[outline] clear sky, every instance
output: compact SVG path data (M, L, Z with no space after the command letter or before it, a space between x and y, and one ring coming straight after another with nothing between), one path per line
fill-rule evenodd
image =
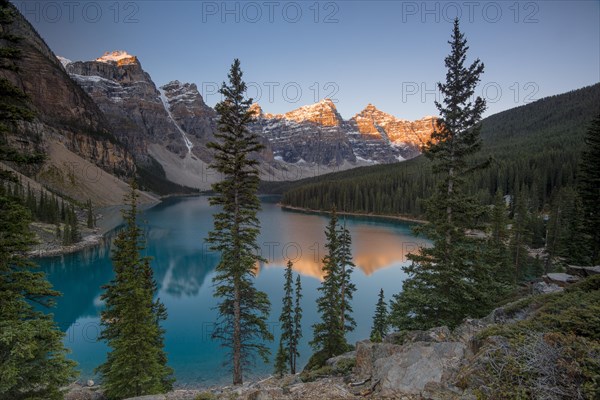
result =
M195 83L211 107L220 99L214 88L223 81L233 58L240 58L245 79L249 84L249 95L256 98L266 112L282 113L328 96L335 101L342 116L349 118L370 103L400 118L412 119L438 114L432 101L436 98L435 83L445 79L444 57L448 54L452 19L458 15L470 46L470 62L477 56L486 66L478 93L488 99L488 115L550 95L600 82L600 1L437 1L228 1L53 1L13 0L57 55L74 60L90 60L101 56L105 51L124 50L139 57L143 67L159 86L173 80Z

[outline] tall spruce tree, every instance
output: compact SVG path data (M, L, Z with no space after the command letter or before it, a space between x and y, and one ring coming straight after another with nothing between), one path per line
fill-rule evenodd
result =
M263 341L273 340L266 323L270 309L268 296L254 287L255 267L257 263L265 260L256 254L259 250L256 240L260 230L259 220L256 215L260 208L257 192L259 181L255 153L263 148L257 135L249 131L247 126L254 117L249 108L253 99L245 99L246 85L243 80L239 60L235 59L228 74L229 84L223 83L220 92L224 99L214 107L219 115L218 131L215 135L217 141L209 143L208 147L213 150L214 158L211 168L221 174L222 180L212 185L215 195L210 198L210 204L222 208L214 216L214 227L207 240L213 250L221 253L221 259L216 268L215 285L215 296L221 299L218 307L219 317L212 337L221 341L223 346L229 349L234 384L243 384L243 368L249 364L256 353L267 363L269 352Z
M285 350L284 358L289 367L289 371L295 375L297 357L299 356L298 345L301 334L301 315L302 311L300 307L301 289L301 285L299 276L297 277L295 290L294 291L293 268L292 260L288 260L284 276L284 296L282 300L282 310L279 318L281 330L281 342ZM275 361L278 362L280 355L278 354Z
M295 351L292 355L290 362L290 370L291 374L295 374L297 366L297 357L299 357L299 343L302 336L301 319L302 321L302 310L301 305L302 291L301 278L298 274L296 278L295 289L295 302L294 307L293 330L293 340Z
M167 366L167 358L163 348L164 331L159 324L166 318L166 309L159 299L154 300L157 289L148 257L142 257L144 239L142 230L137 225L137 198L136 185L132 184L130 193L126 195L125 200L129 208L123 211L126 228L120 232L114 242L115 248L112 258L115 275L111 282L103 287L105 291L101 297L106 305L101 316L102 332L99 338L105 341L111 349L105 362L96 369L102 376L105 395L110 399L118 399L166 392L173 387L172 369Z
M78 225L78 218L73 205L71 205L70 212L70 217L69 221L70 221L71 242L73 243L77 243L81 238L81 236Z
M514 282L514 271L510 266L510 259L508 253L508 243L509 239L508 222L508 210L502 192L498 190L494 198L494 202L491 211L488 244L488 261L496 272L495 278L507 288Z
M529 227L529 222L530 216L527 205L527 199L522 191L514 196L514 208L513 219L511 228L510 251L512 265L514 269L514 282L516 283L520 280L525 278L527 274L528 260L528 255L526 245L530 242L531 234Z
M370 335L370 340L374 342L381 342L386 335L389 329L389 318L387 305L385 301L384 292L381 288L376 306L375 313L373 317L373 324Z
M338 256L340 272L340 309L341 325L346 333L354 330L356 323L352 315L353 310L351 302L353 298L353 295L356 290L356 286L352 281L352 273L355 266L353 262L351 251L351 236L349 231L346 227L345 220L343 225L340 229L339 236L339 256Z
M578 174L578 189L581 199L584 216L584 228L585 234L583 242L589 254L589 265L600 265L600 211L598 205L600 202L600 113L591 123L586 133L585 140L586 147L581 157Z
M317 309L321 316L321 321L313 325L313 338L310 343L313 348L318 354L318 359L323 361L334 356L341 354L347 350L348 346L345 337L345 331L342 323L340 287L341 281L341 273L339 256L340 243L337 214L335 208L331 212L330 220L325 231L327 243L326 244L327 253L323 259L323 265L322 269L324 274L323 280L319 288L320 296L317 300Z
M480 119L486 103L481 97L472 98L485 66L477 59L469 66L465 66L468 47L456 18L450 42L452 52L444 59L447 70L446 82L437 84L444 101L435 103L441 116L440 123L423 149L426 156L432 163L432 169L438 176L440 182L431 198L427 201L426 214L429 223L417 229L417 233L424 233L433 243L432 247L419 249L418 253L409 255L410 265L404 268L408 276L403 285L403 291L394 297L392 304L394 325L402 329L422 329L441 325L456 326L466 315L477 316L487 312L492 303L489 285L493 284L492 273L489 266L485 261L485 250L481 240L467 235L468 230L478 227L477 222L484 210L475 197L468 194L465 189L466 180L471 172L484 167L486 163L473 166L470 157L480 149Z
M284 340L280 339L278 350L276 354L275 360L274 371L275 376L282 378L288 371L288 351L284 347L283 341Z
M293 264L291 260L288 260L284 275L284 296L282 300L282 310L279 318L281 333L281 342L286 350L286 354L283 355L285 362L291 367L293 356L295 356L296 350L293 342L294 336L293 294ZM275 358L278 360L279 355Z
M62 342L64 335L57 326L51 316L35 308L33 304L50 307L59 293L53 290L44 273L36 271L37 266L25 256L35 242L29 226L32 219L31 210L19 198L25 198L25 192L19 179L10 172L0 170L0 182L9 188L0 192L0 398L15 400L58 400L64 397L63 389L75 376L74 363L66 358L67 351ZM43 156L27 156L11 146L6 136L17 129L16 124L21 121L30 121L33 117L26 95L9 80L1 76L0 81L0 160L20 165L42 161ZM18 71L13 62L21 55L15 45L20 39L10 33L16 10L8 1L2 0L0 4L0 69Z

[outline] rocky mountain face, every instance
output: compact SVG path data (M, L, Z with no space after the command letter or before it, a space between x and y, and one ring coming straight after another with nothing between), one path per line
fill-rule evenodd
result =
M138 58L123 51L109 52L93 61L83 61L72 62L63 59L66 71L91 97L105 115L115 136L129 149L141 165L152 166L158 162L168 180L182 185L207 189L211 181L207 172L210 155L205 144L214 138L212 134L215 130L216 112L205 104L195 85L173 81L159 88L155 84L148 73L144 71Z
M148 145L152 143L158 143L165 146L170 151L183 157L188 151L181 133L170 117L166 108L167 103L163 101L162 95L149 76L142 68L141 64L137 58L124 52L105 53L105 55L93 61L66 63L65 67L70 76L86 91L104 113L110 124L111 130L120 141L125 144L138 159L143 161L148 155Z
M142 67L138 59L124 51L114 51L93 61L77 62L60 59L69 75L88 93L105 115L112 131L140 162L149 162L149 158L155 159L165 171L168 179L179 184L206 189L216 178L207 172L212 157L205 144L214 139L218 118L215 111L205 103L195 84L173 81L158 88ZM401 120L370 105L348 121L343 119L330 99L324 99L317 103L304 106L284 114L266 114L257 103L251 106L257 117L250 128L259 134L266 149L258 156L262 180L290 180L375 163L391 163L418 156L420 145L434 129L435 119L431 116L418 121Z
M51 187L57 192L82 200L72 189L76 183L91 179L81 169L83 165L99 169L97 174L114 175L123 177L132 176L135 170L134 160L124 146L119 143L111 133L110 126L103 113L85 91L70 78L57 58L31 25L14 7L10 6L13 10L14 18L11 23L3 23L0 27L0 32L22 38L15 46L20 52L19 58L14 60L15 70L0 70L0 74L26 93L30 99L32 108L36 115L34 121L22 124L6 138L16 148L27 153L42 151L48 155L46 162L35 171L29 171L28 174L37 174L36 179ZM54 159L48 148L58 146L71 156L71 164L66 165L64 159ZM3 48L7 43L1 43Z
M349 140L343 127L344 123L331 100L325 99L313 105L305 106L285 114L264 114L258 105L252 105L258 118L251 128L268 140L272 148L275 160L287 163L309 163L328 166L339 166L345 161L355 162L356 158L354 154Z
M285 114L272 114L264 113L259 104L254 104L253 108L258 118L254 128L270 141L276 159L289 163L304 162L338 166L347 161L353 163L359 162L370 163L390 163L400 161L414 157L420 153L420 147L433 131L436 123L435 117L426 117L417 121L402 120L381 111L371 104L348 121L343 120L332 101L327 98L315 104L301 107Z

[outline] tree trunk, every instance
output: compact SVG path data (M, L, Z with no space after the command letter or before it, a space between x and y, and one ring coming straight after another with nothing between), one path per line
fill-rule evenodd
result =
M233 344L233 385L240 385L243 383L243 379L241 357L242 348L241 343L241 322L240 295L239 284L236 280L234 284L234 321Z
M449 228L446 232L446 244L449 246L451 243L451 235L450 228L452 224L452 207L450 203L448 203L446 210L447 219L447 223ZM452 196L453 191L453 187L454 181L453 182L454 172L454 167L450 167L448 173L449 173L447 190L448 200L450 200Z
M233 385L241 385L243 382L242 361L241 324L241 297L239 277L236 275L240 273L241 268L235 272L234 281L234 310L233 355ZM240 259L240 252L238 240L239 240L239 200L237 190L234 196L235 208L235 221L233 229L233 236L237 263Z
M341 305L340 303L341 309L341 326L342 332L346 333L345 332L345 270L346 266L344 264L342 267L341 275L343 278L341 288Z

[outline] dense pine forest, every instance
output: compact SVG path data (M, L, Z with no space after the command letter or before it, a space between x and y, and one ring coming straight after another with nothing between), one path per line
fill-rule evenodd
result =
M553 198L565 187L573 185L582 149L584 134L592 119L597 115L600 102L600 83L563 94L545 98L538 101L493 115L483 120L481 135L483 143L482 150L475 156L480 160L490 160L490 167L471 174L467 190L476 194L484 204L491 204L497 190L506 195L527 197L530 210L548 211ZM420 217L424 214L424 199L428 198L436 184L429 161L421 156L409 161L390 165L379 165L355 169L289 183L264 183L262 191L283 193L282 204L318 210L328 210L334 203L341 212L352 212L401 215Z

